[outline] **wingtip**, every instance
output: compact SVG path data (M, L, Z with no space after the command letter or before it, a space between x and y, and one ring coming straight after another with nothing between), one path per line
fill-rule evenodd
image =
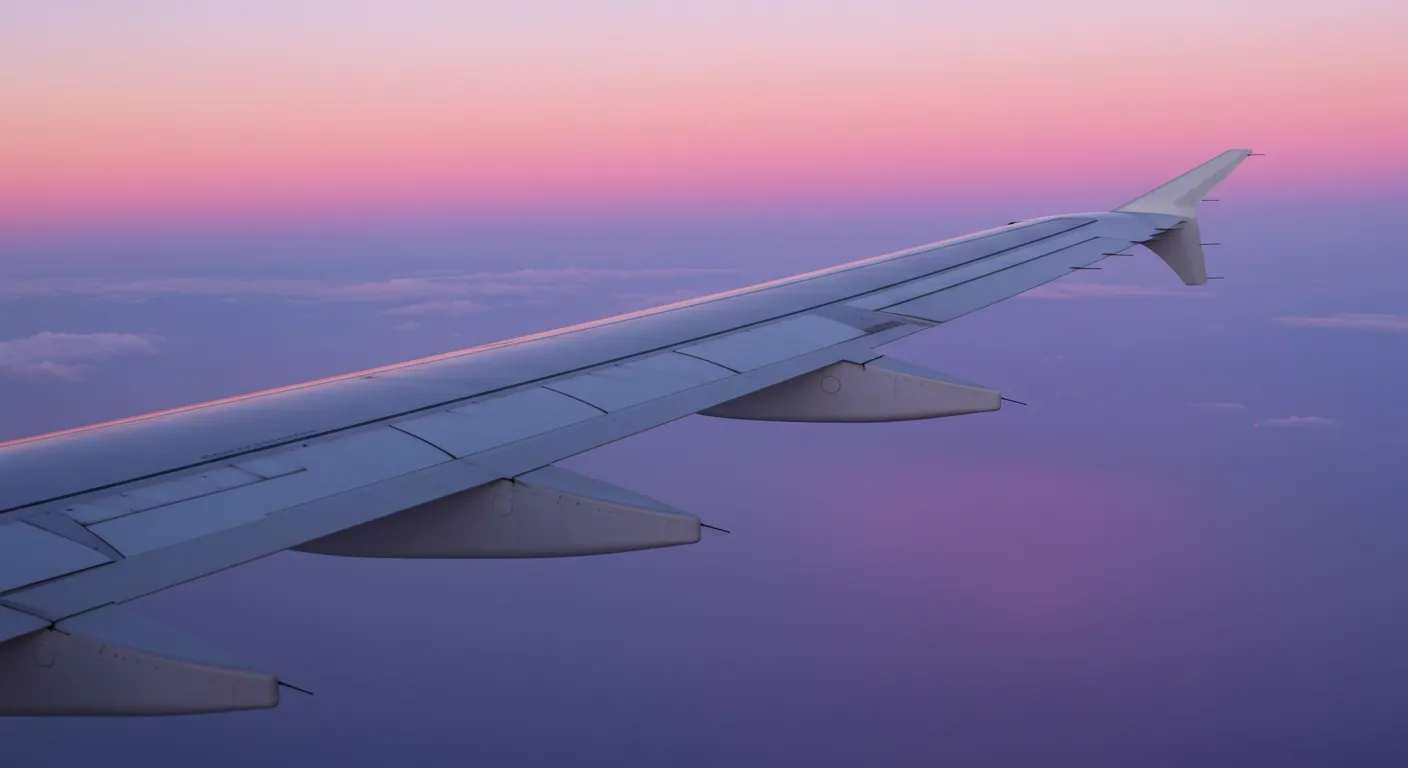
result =
M1254 154L1251 149L1230 149L1128 203L1115 209L1114 211L1169 214L1189 219L1196 217L1198 203L1246 158Z

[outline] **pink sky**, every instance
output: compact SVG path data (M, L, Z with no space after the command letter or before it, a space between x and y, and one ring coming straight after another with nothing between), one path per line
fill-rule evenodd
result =
M1294 185L1400 187L1408 175L1408 57L1398 42L1408 34L1408 11L1373 0L1316 8L1303 4L1189 2L1172 14L1095 0L1050 9L1017 0L956 12L913 3L725 4L684 12L619 0L587 12L528 2L496 11L429 2L373 8L311 1L294 12L273 4L236 11L199 11L171 2L0 10L0 224L24 225L110 219L445 207L488 210L853 197L920 192L942 198L1129 180L1133 192L1227 147L1250 146L1275 157L1253 182L1281 190Z

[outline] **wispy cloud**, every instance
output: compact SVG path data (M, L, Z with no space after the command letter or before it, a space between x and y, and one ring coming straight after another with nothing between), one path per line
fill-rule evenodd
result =
M382 314L397 316L431 315L435 314L453 317L457 317L484 311L488 308L485 304L467 299L453 299L451 300L441 300L425 301L402 305L382 310Z
M1208 401L1204 402L1190 403L1190 407L1203 409L1214 410L1243 411L1247 410L1247 406L1241 403L1225 401Z
M15 280L0 284L0 300L71 297L128 300L143 300L171 296L200 296L227 299L253 297L278 298L293 302L328 303L357 303L390 305L387 314L421 315L430 314L461 315L482 310L484 299L516 297L528 300L546 300L579 292L590 286L613 281L655 281L729 272L725 270L702 268L662 268L627 270L569 269L527 269L508 272L473 272L390 278L385 280L345 283L302 279L227 279L188 277L118 280L95 278L58 278Z
M647 308L667 305L700 297L702 291L683 289L677 289L668 291L652 293L626 292L616 294L615 298L623 304L633 308Z
M1316 316L1277 317L1276 321L1284 325L1299 327L1330 328L1368 331L1408 333L1408 316L1379 313L1335 313L1330 315Z
M1320 416L1287 416L1285 417L1275 417L1264 419L1257 423L1258 426L1283 427L1329 427L1338 426L1340 422L1336 419Z
M77 380L96 362L121 355L137 353L153 353L158 350L155 338L126 333L71 334L45 331L26 338L0 341L0 371L13 375L52 376L68 380Z
M1062 300L1138 297L1204 297L1208 294L1192 291L1180 291L1131 285L1064 282L1058 281L1045 284L1019 295L1020 298L1035 299Z

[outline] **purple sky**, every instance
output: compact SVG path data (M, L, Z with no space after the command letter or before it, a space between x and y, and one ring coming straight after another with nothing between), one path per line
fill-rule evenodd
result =
M1401 765L1408 761L1408 648L1404 375L1408 368L1408 265L1394 227L1408 198L1264 197L1241 192L1204 207L1216 283L1186 289L1151 255L1118 260L893 346L889 354L999 388L1031 406L933 422L840 426L745 423L694 417L566 462L570 468L647 493L734 531L687 548L562 561L390 562L282 554L142 600L137 609L223 644L318 695L287 695L278 710L180 719L0 721L0 742L15 765L545 765ZM1140 190L1111 189L1101 198L1045 193L1016 207L982 199L961 210L930 210L923 200L807 211L601 218L520 218L494 223L334 222L52 233L0 244L0 440L377 365L779 276L1042 213L1109 207Z

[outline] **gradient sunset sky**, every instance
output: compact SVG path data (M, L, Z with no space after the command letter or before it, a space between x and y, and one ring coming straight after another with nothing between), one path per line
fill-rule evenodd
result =
M0 2L0 441L384 365L750 284L1044 214L1112 208L1230 147L1258 150L1201 210L1214 283L1189 289L1152 255L1114 260L881 350L1030 402L992 414L881 426L739 423L696 416L564 462L568 468L645 493L733 531L686 548L554 561L370 562L285 553L138 600L134 609L199 635L316 692L269 711L173 719L0 721L3 765L860 766L1408 766L1408 256L1408 4L1387 0L1308 1L834 2L178 2Z
M1138 3L1092 0L1047 4L1016 0L966 4L915 2L717 2L692 5L613 0L597 3L305 2L13 2L0 9L0 102L5 105L0 161L0 225L20 228L141 218L287 216L323 212L509 211L831 200L920 192L933 199L1009 193L1014 184L1069 187L1143 180L1145 173L1177 169L1183 158L1249 142L1281 160L1255 182L1266 191L1308 184L1356 188L1400 185L1408 166L1408 63L1402 50L1408 11L1394 0ZM1167 166L1148 168L1151 145L1170 158Z

